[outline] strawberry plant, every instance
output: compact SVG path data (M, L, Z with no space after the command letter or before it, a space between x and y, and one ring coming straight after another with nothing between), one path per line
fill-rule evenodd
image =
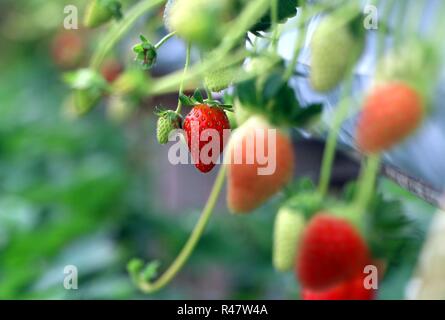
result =
M377 292L363 288L363 269L378 259L389 266L399 258L398 251L409 246L414 228L398 204L383 198L379 192L379 175L382 162L382 153L402 143L419 128L427 113L432 87L438 76L436 68L440 61L430 43L422 43L412 59L404 57L397 61L392 52L383 57L385 37L391 30L379 30L378 57L379 62L371 83L359 93L359 100L354 97L354 70L364 51L367 38L373 31L365 28L362 8L356 3L320 1L315 3L292 0L238 0L222 1L200 0L142 0L124 11L118 1L96 0L90 2L85 14L85 25L93 29L116 18L116 22L109 27L94 50L88 67L66 74L65 79L72 90L71 106L77 115L85 115L111 95L115 104L137 103L144 99L151 102L163 95L173 94L174 105L156 109L157 121L156 137L159 144L169 146L169 138L178 130L195 166L202 173L207 173L218 167L217 176L201 215L185 245L171 265L160 273L159 260L145 264L139 259L131 260L127 267L135 284L145 293L152 293L160 290L170 283L192 255L209 221L227 178L227 211L234 213L253 213L273 199L279 203L274 225L272 265L280 272L294 271L304 299L374 299ZM360 175L344 195L330 187L332 168L342 125L351 113L357 118L355 142L362 163ZM127 54L133 52L136 61L124 68L109 58L111 52L139 18L149 13L162 21L168 33L158 38L160 28L139 37L140 41L131 47L124 45ZM294 148L294 138L297 132L326 138L318 180L309 182L295 178L305 174L299 166L300 152ZM160 76L155 69L165 61L166 42L181 41L185 48L184 65L182 69ZM296 88L295 81L322 95L338 92L339 100L333 117L323 126L324 100L308 102ZM285 59L278 52L285 35L284 22L298 35L290 56ZM310 57L307 72L301 71L299 60L305 40L309 43ZM306 39L307 25L314 16L322 16L310 39ZM403 46L413 46L407 40L393 52L403 52ZM58 60L78 60L74 51L73 57L63 57ZM225 146L226 133L230 133L230 141Z

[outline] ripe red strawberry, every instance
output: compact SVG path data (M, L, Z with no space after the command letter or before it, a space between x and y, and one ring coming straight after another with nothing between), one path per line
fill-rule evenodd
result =
M376 153L390 148L404 140L407 137L418 127L422 120L424 111L423 101L418 92L409 86L401 82L394 82L381 85L375 88L367 98L365 102L364 108L358 122L356 135L358 147L365 153Z
M376 293L376 289L369 289L365 288L364 283L365 274L361 272L354 277L350 279L333 286L325 290L319 291L303 288L301 294L302 300L374 300Z
M282 188L292 178L294 169L294 156L292 144L288 136L280 130L276 130L276 140L270 142L276 151L274 157L268 145L269 143L268 130L273 128L265 121L257 117L252 117L233 133L228 151L227 158L230 162L228 165L227 203L230 210L235 213L246 213L255 209L261 205ZM258 148L264 148L264 152L257 152L263 154L275 163L275 170L269 174L259 174L259 170L264 169L268 164L263 162L263 159L259 159L256 155ZM250 150L246 147L250 144L254 147ZM241 155L239 160L236 155ZM254 143L247 143L252 140Z
M360 234L352 224L346 219L335 216L326 212L320 212L313 217L308 224L302 237L296 264L296 273L299 280L303 287L315 290L322 290L345 280L362 271L369 260L369 254L367 246Z
M74 30L70 31L65 31L65 30L57 33L52 41L51 50L53 60L55 64L62 68L67 69L75 67L80 61L83 55L85 48L85 44L84 40L79 31Z
M191 152L192 158L196 163L195 165L197 169L204 173L211 171L215 165L218 158L224 147L223 130L226 129L230 129L230 126L228 118L223 108L216 106L212 106L205 104L200 104L193 107L193 108L185 118L183 128L186 132L188 147ZM219 149L216 153L211 148L208 150L202 150L213 141L213 137L209 134L204 133L206 129L212 129L216 130L219 136ZM193 127L194 123L197 126L195 131Z

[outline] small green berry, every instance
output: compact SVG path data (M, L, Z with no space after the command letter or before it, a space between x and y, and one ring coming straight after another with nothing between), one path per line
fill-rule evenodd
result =
M165 144L169 141L168 138L171 131L177 129L181 128L181 121L182 119L180 115L173 111L169 110L165 111L158 112L159 117L157 123L157 139L159 144Z
M294 265L300 237L304 229L305 221L304 215L297 211L285 206L280 209L275 219L273 245L273 265L276 270L281 271L287 271L292 269Z

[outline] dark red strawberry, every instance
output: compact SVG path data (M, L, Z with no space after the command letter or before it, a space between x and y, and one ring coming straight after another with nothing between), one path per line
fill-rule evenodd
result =
M352 277L359 272L362 272L364 267L369 260L369 254L367 246L357 229L347 220L325 212L320 212L314 216L308 224L302 237L296 264L296 272L299 280L303 287L314 290L323 290Z
M303 288L301 294L302 300L370 300L374 299L376 294L376 290L371 288L366 288L364 284L365 274L361 272L356 276L352 278L334 286L324 290L319 291Z
M193 108L185 118L183 126L186 133L188 146L197 169L204 173L211 171L217 162L218 158L224 147L223 130L226 129L230 129L230 126L228 118L223 108L218 106L212 106L205 104L197 104ZM218 150L211 148L214 137L211 131L207 131L207 129L213 129L217 131L213 133L218 135L219 141Z

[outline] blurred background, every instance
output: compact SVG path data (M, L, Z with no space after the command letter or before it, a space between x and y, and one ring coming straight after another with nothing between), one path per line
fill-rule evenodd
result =
M141 295L131 282L126 270L126 263L133 257L161 261L161 270L167 267L182 247L195 223L206 199L216 173L202 175L191 166L172 166L166 161L168 147L156 144L153 106L161 104L173 107L176 103L176 96L164 96L151 100L143 99L122 104L109 97L97 108L86 116L78 119L72 117L66 107L67 88L61 80L65 71L85 65L104 29L67 31L63 29L64 7L69 4L78 6L80 16L86 1L68 0L1 0L0 5L0 299L298 299L298 286L292 273L280 274L274 271L271 264L271 243L273 219L278 205L274 200L250 216L231 216L221 201L205 233L192 257L174 281L163 290L150 296ZM379 299L401 299L407 297L407 287L417 266L418 257L435 208L418 199L388 180L381 179L381 187L387 197L403 200L403 207L423 232L415 249L386 274L379 291ZM165 32L161 24L162 9L141 19L109 59L118 65L131 66L135 64L131 50L141 32L150 39L160 39ZM151 72L154 77L182 68L185 44L173 38L160 52L158 63ZM320 148L305 141L295 132L296 153L310 154L301 158L302 175L317 177ZM357 171L357 163L339 157L333 179L340 185L353 178ZM68 265L75 265L79 271L78 290L66 290L63 285L64 269ZM68 53L60 52L61 43L69 47ZM136 1L126 0L124 10Z

